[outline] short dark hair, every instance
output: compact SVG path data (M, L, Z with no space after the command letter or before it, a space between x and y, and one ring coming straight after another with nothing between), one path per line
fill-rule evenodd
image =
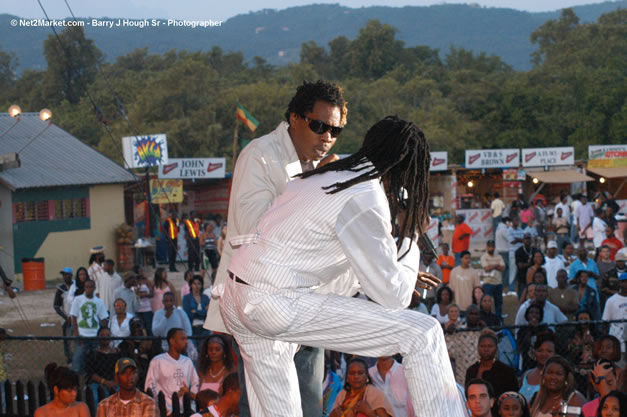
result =
M225 377L221 384L220 393L223 397L228 391L234 391L240 389L239 379L237 372L232 372Z
M336 106L340 108L342 125L346 123L347 103L344 98L342 89L338 86L334 84L320 80L314 83L305 81L297 88L296 93L292 98L285 113L286 121L290 124L290 115L293 113L303 118L306 113L312 112L317 101L323 101Z
M462 258L466 255L470 255L469 256L471 255L469 251L465 250L466 251L462 251L460 254L460 258Z
M167 341L168 341L168 345L170 344L170 340L174 337L177 332L180 331L184 332L185 331L181 328L176 328L176 327L168 330L166 337Z
M50 391L52 392L54 387L56 387L60 390L67 389L78 388L79 384L79 377L77 373L68 368L63 366L59 366L55 363L50 363L45 367L44 374Z
M493 194L495 198L499 198L500 196L499 192L496 192Z
M540 313L540 317L539 322L540 324L543 320L543 309L539 304L535 303L531 303L527 308L525 311L524 316L526 321L530 320L528 318L529 313L532 308L537 309L538 309Z
M486 388L488 392L489 398L494 398L494 391L492 385L487 381L483 379L479 378L473 378L466 384L465 389L465 396L468 397L468 390L471 385L484 385Z
M162 299L166 297L166 296L170 296L174 298L175 299L174 293L170 291L168 291L163 294Z
M105 263L113 266L114 264L115 266L115 262L111 259L107 259L103 262Z

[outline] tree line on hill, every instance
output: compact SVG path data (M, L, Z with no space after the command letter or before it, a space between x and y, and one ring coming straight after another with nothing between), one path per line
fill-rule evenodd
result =
M394 114L415 122L424 130L433 150L448 150L451 163L462 163L464 149L560 146L574 146L577 158L586 158L588 144L624 143L627 133L627 10L623 9L602 15L595 23L582 24L572 9L564 9L558 19L548 21L532 32L531 41L536 48L532 56L534 67L526 72L515 71L497 56L476 53L453 46L441 60L438 50L425 46L408 47L397 38L395 28L375 20L368 21L353 41L341 35L323 46L312 41L302 44L299 63L275 68L259 56L247 63L241 52L224 52L217 46L206 52L172 50L162 54L149 54L147 48L138 49L107 64L93 41L86 39L82 28L69 28L59 34L60 41L52 34L44 43L44 52L48 66L46 70L27 70L15 79L16 58L0 48L0 105L19 104L24 111L37 111L46 106L54 112L54 123L121 164L120 137L136 134L167 133L170 157L231 156L236 106L238 101L261 122L255 134L240 127L240 139L247 140L272 131L283 117L288 101L302 80L328 79L341 84L349 103L348 124L333 151L348 154L358 148L368 127L384 116ZM113 139L102 126L99 118L106 120Z

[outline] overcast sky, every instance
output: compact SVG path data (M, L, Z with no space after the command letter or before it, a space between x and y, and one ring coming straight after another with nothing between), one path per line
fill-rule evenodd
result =
M236 15L267 8L272 9L282 9L293 6L317 3L338 3L350 7L356 7L377 5L394 6L421 6L448 3L477 3L484 6L510 8L531 11L550 11L583 4L600 3L604 0L493 0L459 1L403 0L239 0L232 1L222 0L67 0L77 17L104 17L151 18L202 19L225 20ZM0 13L7 13L23 17L44 17L36 0L1 0ZM70 15L64 0L40 0L51 18L62 18Z

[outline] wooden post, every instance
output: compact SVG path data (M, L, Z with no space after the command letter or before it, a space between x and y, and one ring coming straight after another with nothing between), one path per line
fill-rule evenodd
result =
M239 118L238 120L236 117L235 125L233 141L232 162L232 171L234 172L235 165L237 157L238 139Z

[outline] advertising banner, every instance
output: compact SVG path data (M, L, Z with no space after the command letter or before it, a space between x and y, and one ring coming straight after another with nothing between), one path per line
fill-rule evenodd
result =
M460 214L465 216L465 222L473 231L473 232L470 238L471 244L479 242L480 243L484 243L488 240L492 239L493 233L493 229L491 211L490 209L463 209L461 210L456 210L456 214Z
M448 153L445 151L441 152L430 152L431 160L430 171L444 171L448 169Z
M553 166L568 165L574 165L575 160L574 157L574 147L556 147L554 148L530 148L522 150L522 163L523 167Z
M627 144L623 145L588 145L588 160L605 159L627 159Z
M225 177L226 158L170 158L167 162L159 167L158 178L169 179L217 179Z
M497 168L518 167L520 158L520 149L494 149L490 150L465 150L465 168L475 168L479 169L484 168Z
M158 204L181 203L183 200L183 185L182 180L171 180L151 179L150 182L151 200L153 204Z
M167 138L165 134L154 134L152 135L122 137L123 152L124 160L126 168L143 168L161 165L168 162Z

